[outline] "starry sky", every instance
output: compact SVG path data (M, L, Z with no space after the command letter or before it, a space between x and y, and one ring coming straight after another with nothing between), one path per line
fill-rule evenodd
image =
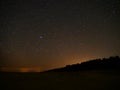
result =
M80 63L81 62L97 58L110 57L108 56L120 55L120 0L1 0L0 3L0 60L0 67L39 67L43 70L64 66L68 64Z

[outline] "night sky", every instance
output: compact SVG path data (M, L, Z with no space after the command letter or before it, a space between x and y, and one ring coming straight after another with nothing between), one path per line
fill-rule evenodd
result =
M79 63L88 60L99 58L107 57L116 55L120 56L120 0L1 0L0 3L0 60L0 67L10 67L14 68L19 67L40 67L42 71L53 68L60 67L70 64Z

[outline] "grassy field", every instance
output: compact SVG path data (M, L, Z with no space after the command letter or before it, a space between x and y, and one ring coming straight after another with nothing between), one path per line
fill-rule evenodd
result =
M1 86L0 90L120 90L120 71L83 71L81 72L58 72L34 73L0 73L0 81L1 83L0 88Z

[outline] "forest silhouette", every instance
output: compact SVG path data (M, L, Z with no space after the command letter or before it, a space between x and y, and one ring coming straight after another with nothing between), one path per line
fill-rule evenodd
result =
M107 58L90 60L85 62L79 63L77 64L67 65L64 67L59 68L50 70L44 72L38 73L40 72L33 72L27 73L21 72L23 73L15 72L0 72L0 79L2 83L1 84L1 90L40 90L120 90L120 84L119 86L120 78L120 57L118 56L114 56L116 57L111 57Z
M118 56L110 56L112 57L99 59L89 60L85 62L75 64L69 65L64 66L66 67L58 68L46 71L47 72L62 72L67 71L65 72L78 71L93 70L119 70L120 68L120 57Z

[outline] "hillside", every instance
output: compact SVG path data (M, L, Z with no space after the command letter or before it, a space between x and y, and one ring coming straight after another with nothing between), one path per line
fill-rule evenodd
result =
M74 71L78 71L93 70L119 70L120 68L120 57L119 56L115 56L113 57L106 58L100 59L91 60L84 62L83 62L79 64L80 63L70 65L66 65L65 67L58 68L46 71L49 72L62 72L66 71L69 72Z

